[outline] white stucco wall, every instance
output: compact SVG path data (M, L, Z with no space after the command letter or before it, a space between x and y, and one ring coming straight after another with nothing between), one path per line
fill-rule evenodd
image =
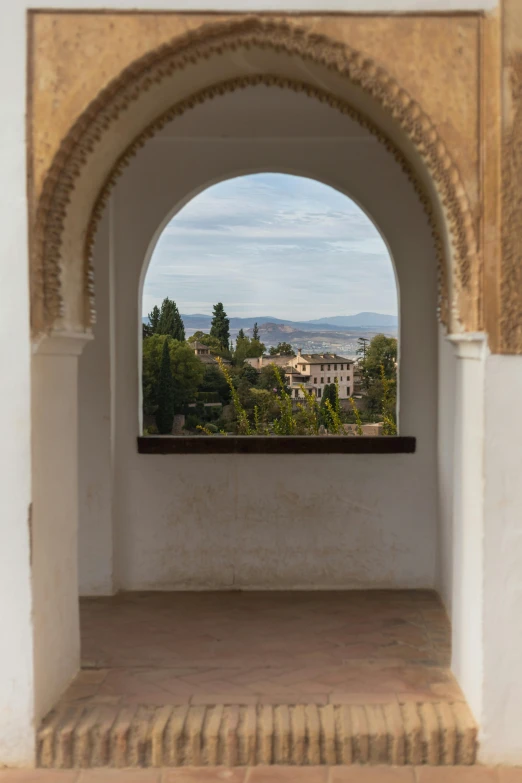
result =
M25 126L26 9L48 7L48 0L5 0L2 4L0 32L0 82L2 91L0 134L0 177L10 185L0 193L0 315L3 338L0 342L2 366L9 369L0 378L3 448L0 500L0 623L7 630L0 647L0 764L31 764L34 751L34 686L30 582L30 549L28 520L31 497L30 443L29 310L26 203ZM522 507L520 448L522 437L517 393L522 381L521 357L489 357L485 389L485 487L484 650L483 747L485 755L496 760L522 760L519 735L522 679L519 664L522 654L520 623L520 519ZM450 10L492 9L498 4L492 0L324 0L319 10L365 11ZM318 0L154 0L154 8L194 10L318 10ZM53 8L99 9L99 0L54 0ZM85 579L98 589L108 575L86 572ZM119 9L129 8L129 0L104 0L103 7ZM184 478L191 481L204 464L199 461L196 466L187 463ZM171 471L161 468L158 480L164 488ZM169 509L166 505L164 527L171 529ZM136 457L131 471L142 470ZM151 9L144 1L138 6ZM348 475L342 466L343 479Z
M447 338L444 329L439 326L438 416L438 542L437 586L450 618L452 613L454 561L453 550L454 539L453 532L453 508L455 476L454 471L455 421L457 413L455 408L456 388L456 352L454 346Z
M0 132L0 178L4 186L0 190L0 393L0 409L2 413L2 446L0 479L0 763L16 765L32 761L34 749L33 730L34 703L33 648L30 554L31 480L31 407L28 264L25 141L25 34L24 4L9 3L9 8L2 7L2 23L0 27L0 90L2 94Z
M483 657L483 603L484 523L483 519L484 473L484 384L487 349L483 334L473 335L453 336L456 357L455 386L455 411L453 439L452 544L451 611L453 628L452 639L452 668L476 717L482 715L484 670Z
M83 592L92 595L102 595L111 594L113 590L113 529L112 525L113 509L113 423L111 391L111 353L113 342L113 333L110 302L112 266L111 262L109 210L107 210L99 228L95 258L95 274L97 285L97 322L94 328L94 340L85 347L80 366L79 395L79 438L82 446L79 452L79 496L81 500L79 508L79 581ZM90 415L83 415L88 410Z
M111 227L115 284L115 417L114 554L119 586L125 589L361 587L429 587L434 586L437 544L436 392L437 388L436 265L427 220L410 185L391 156L351 120L302 95L261 87L216 100L189 113L141 150L123 176L113 197ZM208 183L254 169L310 174L349 192L372 213L386 237L396 262L401 288L401 432L419 438L416 455L358 456L157 457L137 454L138 414L138 292L144 259L151 250L151 238L175 206ZM91 568L81 560L94 554L88 540L100 533L89 526L84 508L82 518L80 572L85 575ZM80 367L88 356L91 372L99 349L98 384L108 387L104 345L97 348L96 342L87 348ZM84 489L100 480L98 456L89 442L89 455L82 454L82 465L90 459L94 474L83 480L83 505L89 502ZM88 405L82 412L86 432L92 415L101 427L99 415ZM108 299L104 292L97 304L103 308ZM317 142L322 133L329 137L327 144ZM93 591L86 578L81 591ZM100 240L97 253L106 253Z
M481 756L485 762L522 764L522 677L520 664L522 657L522 415L520 403L522 384L522 356L494 356L487 357L485 377L485 400L484 465L485 487L484 503L483 592L483 696L481 718Z
M83 346L83 340L76 335L44 339L32 361L32 392L33 526L34 547L32 568L33 600L35 695L35 719L38 723L52 707L76 674L80 663L79 609L77 597L78 581L78 528L77 521L78 499L78 354Z

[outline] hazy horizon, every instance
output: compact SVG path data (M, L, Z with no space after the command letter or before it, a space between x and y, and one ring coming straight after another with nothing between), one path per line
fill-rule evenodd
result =
M328 316L319 316L315 318L300 319L284 318L281 320L304 323L313 322L319 320L325 321L326 318L337 319L335 318L355 316L365 313L370 313L373 315L384 315L388 317L393 317L398 318L398 316L392 313L378 313L374 311L361 311L357 313L342 313L332 314ZM279 320L282 318L271 313L254 313L243 316L235 316L227 312L228 318L244 318L251 319L255 317L262 318L276 318ZM185 313L180 309L180 315L187 317L205 317L212 318L212 311L204 313ZM148 313L142 312L142 319L148 318ZM157 304L161 307L161 300Z
M314 180L282 174L255 174L228 180L208 188L193 199L167 224L155 247L144 283L143 316L167 296L175 300L181 313L211 315L213 304L221 300L229 317L269 316L295 321L303 321L369 312L397 316L397 295L393 266L386 245L372 222L356 204L338 191Z

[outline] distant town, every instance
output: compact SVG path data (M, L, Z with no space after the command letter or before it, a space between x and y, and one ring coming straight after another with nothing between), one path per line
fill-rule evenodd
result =
M248 318L231 317L229 321L230 339L235 340L241 328L247 336L252 337L253 326L257 323L261 339L267 348L275 347L279 342L290 341L295 349L299 348L306 353L336 352L351 357L355 357L359 345L358 338L363 337L371 338L374 334L383 333L390 337L397 337L397 316L370 312L364 312L353 315L332 317L300 322L279 319L272 316L259 316ZM199 331L210 332L212 316L200 314L180 314L187 338ZM144 322L148 323L148 317L144 317Z
M214 306L212 315L180 314L175 302L166 297L160 308L156 306L143 320L143 411L144 435L390 435L396 432L397 316L371 313L325 318L301 322L287 321L269 316L253 318L229 318L222 302Z

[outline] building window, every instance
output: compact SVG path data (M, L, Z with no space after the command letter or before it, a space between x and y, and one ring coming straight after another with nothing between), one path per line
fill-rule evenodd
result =
M344 366L342 363L341 366L341 372L344 368Z
M296 389L295 388L294 393L295 398L298 398L299 396L299 391L300 390Z
M331 381L331 379L329 376L327 379L327 380L328 385Z
M337 383L338 379L336 375L334 378L334 383Z
M334 364L334 371L337 370L337 364Z
M327 370L330 370L331 369L331 365L329 364L328 363Z
M350 386L347 386L347 397L350 397Z
M314 385L317 384L317 378L314 378Z
M320 398L321 398L322 391L321 388L318 388L317 391L317 397Z
M321 371L324 371L324 365L321 365Z
M340 380L341 383L343 381L343 377L341 375Z
M324 384L324 377L321 377L320 382L322 384Z

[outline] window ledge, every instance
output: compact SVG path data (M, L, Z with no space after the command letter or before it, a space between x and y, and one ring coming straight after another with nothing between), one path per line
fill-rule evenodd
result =
M416 438L409 436L238 436L201 436L138 436L138 453L143 454L358 454L395 454L414 453L416 449Z

